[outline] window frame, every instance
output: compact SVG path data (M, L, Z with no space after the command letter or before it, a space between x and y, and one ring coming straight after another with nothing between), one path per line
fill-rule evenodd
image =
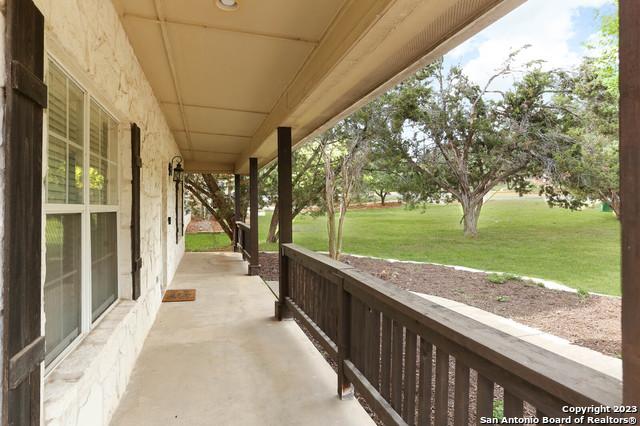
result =
M66 78L79 87L83 94L83 127L82 131L83 165L83 200L81 204L48 203L48 174L49 122L49 110L45 108L43 116L43 195L42 240L43 260L45 257L46 237L45 233L47 216L51 214L81 214L81 262L80 331L78 336L55 358L45 368L45 376L52 372L85 338L117 304L122 297L120 286L117 285L116 298L104 312L92 321L92 288L91 271L92 267L91 250L91 213L116 213L116 248L120 245L120 229L121 225L120 204L122 196L119 184L122 180L120 136L120 129L121 123L113 112L91 88L81 82L68 67L51 52L47 51L45 57L44 69L45 83L49 80L49 64L53 63L64 73ZM91 154L90 149L90 133L91 105L93 101L113 121L115 129L115 141L116 191L117 197L116 204L92 204L90 196L89 175ZM121 275L120 254L118 249L117 272L118 281ZM43 302L42 308L44 321L46 321ZM54 131L53 136L60 137ZM44 287L44 275L42 281Z

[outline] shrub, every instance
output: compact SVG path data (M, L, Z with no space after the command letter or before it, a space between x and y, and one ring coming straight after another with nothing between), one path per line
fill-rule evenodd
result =
M508 281L521 281L522 279L521 277L513 274L503 273L490 273L492 274L488 274L487 279L490 282L496 284L503 284L507 282Z

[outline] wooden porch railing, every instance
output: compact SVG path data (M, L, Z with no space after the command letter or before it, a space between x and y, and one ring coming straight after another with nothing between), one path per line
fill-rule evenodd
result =
M284 244L281 255L282 275L281 296L288 309L322 345L338 364L338 390L340 397L349 392L352 383L386 425L445 425L452 421L456 425L478 424L481 417L493 417L495 409L506 417L570 417L566 407L620 406L623 386L619 380L483 324L389 284L346 265L292 244Z
M236 222L236 233L235 235L236 239L235 243L236 251L242 253L243 260L250 261L251 259L251 254L249 250L250 229L250 225L243 222Z

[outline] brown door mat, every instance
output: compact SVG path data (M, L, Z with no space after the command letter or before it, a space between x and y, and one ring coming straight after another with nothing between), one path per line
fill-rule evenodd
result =
M162 301L165 302L186 302L195 300L196 293L196 289L177 289L175 290L166 290L165 294Z

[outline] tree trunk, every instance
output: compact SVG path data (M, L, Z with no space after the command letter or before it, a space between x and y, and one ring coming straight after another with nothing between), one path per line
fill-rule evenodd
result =
M336 223L335 218L335 188L336 190L335 177L331 162L331 155L330 148L326 147L322 150L324 151L325 165L325 204L326 204L328 243L329 255L332 259L337 259Z
M483 207L483 197L477 198L465 197L460 201L463 209L463 215L464 233L465 237L474 238L478 236L478 223L482 207Z
M276 201L268 232L266 240L269 243L278 243L278 232L279 210L279 203Z
M620 196L619 192L615 191L610 191L609 194L609 198L608 196L605 200L611 207L615 215L619 220L620 218Z
M348 206L346 200L345 202L344 197L340 204L340 209L339 213L338 226L336 240L336 246L335 255L334 259L338 260L342 252L343 239L344 235L343 236L344 223L346 216Z
M381 201L381 205L384 206L385 206L385 201L387 194L386 192L382 192L380 195Z

